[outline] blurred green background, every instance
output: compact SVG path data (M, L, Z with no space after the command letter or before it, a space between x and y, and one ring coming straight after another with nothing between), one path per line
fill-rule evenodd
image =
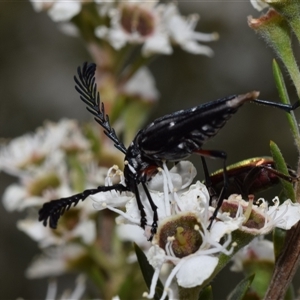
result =
M91 60L82 40L66 36L59 31L56 24L50 20L45 13L36 14L28 1L1 1L0 7L0 138L13 138L34 130L46 120L57 121L62 118L72 118L84 121L91 119L74 89L73 76L78 65ZM247 15L258 17L259 13L253 9L249 1L235 2L179 1L179 6L183 15L198 12L201 18L197 27L197 31L208 32L217 31L220 35L220 40L209 44L216 54L213 58L192 55L176 48L174 55L160 57L151 66L162 99L153 110L151 119L181 109L233 94L257 90L261 91L261 99L279 101L272 75L271 68L273 53L254 33L247 25ZM275 109L246 104L216 137L205 145L205 149L219 149L228 152L228 163L256 156L269 155L269 140L274 140L280 147L288 163L295 168L297 155L284 113ZM14 299L21 297L28 299L45 299L47 284L47 280L27 280L24 276L24 271L32 259L39 251L35 243L16 228L16 221L25 216L21 213L7 213L0 203L0 299ZM223 271L215 283L220 285L220 295L227 295L241 276L233 274L231 282ZM0 195L6 187L14 182L14 178L0 173ZM73 287L73 277L64 276L60 288L66 286ZM211 171L221 167L220 161L209 161L209 167ZM289 79L286 81L290 84L291 100L296 101L294 90ZM192 158L200 171L199 158ZM273 190L269 197L277 195ZM202 179L201 171L197 178Z

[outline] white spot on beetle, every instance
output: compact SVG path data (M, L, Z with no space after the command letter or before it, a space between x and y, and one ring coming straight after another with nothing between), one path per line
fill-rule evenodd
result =
M173 127L175 124L175 122L170 122L169 127Z
M211 126L209 125L203 125L202 128L203 131L207 131L211 129Z

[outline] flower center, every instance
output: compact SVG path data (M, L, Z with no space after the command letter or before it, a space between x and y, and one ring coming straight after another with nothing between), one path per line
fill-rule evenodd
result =
M36 196L42 196L43 193L46 189L55 188L59 187L60 183L60 181L56 174L52 173L48 173L50 174L41 177L37 179L30 184L28 188L30 194Z
M202 239L200 234L198 230L194 230L196 225L201 228L201 226L194 215L178 215L166 221L161 226L158 231L158 243L161 248L166 250L177 257L181 258L189 255L196 252L200 247L202 243ZM166 248L171 247L169 250Z
M123 28L127 33L131 34L136 32L140 35L144 37L151 35L153 33L155 25L154 22L154 18L150 11L147 10L137 5L127 5L123 7L121 15L121 19L120 21Z
M249 203L245 202L242 204L237 201L224 201L222 205L222 211L224 212L228 212L230 216L230 217L235 218L238 210L239 206L240 205L243 211L244 217L245 215L245 220L243 224L243 226L248 228L251 229L261 229L265 224L265 217L253 208L253 199L249 199Z
M42 164L43 163L45 159L45 155L40 154L36 153L34 153L28 160L24 161L18 166L20 169L24 169L24 170L32 165L38 166Z

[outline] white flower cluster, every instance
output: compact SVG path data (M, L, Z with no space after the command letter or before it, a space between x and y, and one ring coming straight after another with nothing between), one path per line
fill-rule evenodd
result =
M153 212L144 189L139 190L147 219L147 224L144 230L140 227L140 211L133 193L112 191L99 193L91 196L94 208L98 210L108 209L117 213L117 232L121 240L134 241L147 252L148 260L155 270L149 293L143 295L149 298L154 298L156 284L166 265L173 266L166 277L162 300L168 295L172 298L175 292L170 288L175 277L179 286L186 288L191 288L202 284L214 276L221 254L231 255L236 244L232 238L231 233L236 230L255 236L263 235L269 232L275 227L289 229L300 220L300 206L288 200L280 206L278 198L273 199L274 205L270 206L263 199L259 199L260 206L254 205L252 201L244 201L239 195L233 195L224 201L219 213L211 225L210 218L216 208L210 206L210 197L205 186L201 182L192 183L196 175L196 168L189 161L181 161L169 171L165 162L148 184L152 200L157 207L158 223L157 233L153 237L151 231ZM98 167L93 159L89 141L83 134L75 121L63 120L56 124L48 123L34 134L22 136L0 147L0 169L19 178L19 183L9 186L3 195L3 203L8 211L28 209L31 213L29 217L17 223L18 228L35 240L43 250L43 255L36 259L27 271L27 276L31 278L43 276L51 276L63 273L68 269L70 262L84 256L86 252L84 245L90 245L97 239L95 221L91 218L95 211L87 200L72 209L71 219L66 218L64 222L60 222L58 229L54 231L38 222L37 210L47 201L73 195L78 189L82 190L95 185L95 177L99 184L108 185L119 182L125 185L125 180L122 172L116 165L109 169L105 179L106 169ZM79 175L83 172L84 176L76 178L73 172L79 168ZM153 238L152 244L148 241ZM76 188L76 182L80 184Z
M98 26L95 31L96 37L107 39L115 49L119 49L123 47L128 43L139 44L143 44L142 52L145 57L154 54L170 54L173 52L172 47L173 44L178 45L185 51L195 54L202 54L210 56L214 53L209 47L202 45L197 42L208 42L218 39L218 34L205 34L194 31L198 20L198 15L192 15L187 18L182 17L179 12L177 7L174 3L160 4L156 1L146 2L139 2L124 1L117 7L111 8L108 13L111 17L111 22L110 27L103 26Z
M34 8L37 12L43 11L47 11L52 20L56 22L67 21L78 14L81 11L82 3L86 1L76 1L54 0L50 1L44 0L31 0L31 2Z
M209 208L209 195L205 186L201 182L191 185L196 173L194 166L189 161L182 161L169 171L166 166L150 181L149 186L152 198L158 209L159 222L158 233L154 238L152 247L147 240L150 236L150 227L153 216L153 212L148 202L144 192L140 190L141 197L148 220L148 225L144 233L140 226L140 213L133 194L121 194L121 198L114 192L109 197L107 192L91 196L94 201L95 209L102 209L107 208L120 214L116 221L119 225L118 231L121 239L134 241L145 249L149 249L147 254L149 262L155 270L149 295L145 294L148 298L153 298L157 281L163 266L171 263L175 266L168 276L165 285L165 290L162 298L172 294L172 290L169 288L175 275L179 285L188 288L200 285L212 275L218 263L218 253L232 254L233 249L231 245L231 231L238 229L242 224L244 217L237 218L219 222L215 222L210 231L207 230L213 208ZM185 249L183 255L178 254L178 238ZM221 244L220 240L226 235L226 243ZM117 207L126 207L126 213ZM204 273L196 270L206 270ZM181 227L185 228L179 233ZM167 230L167 235L163 232Z
M91 144L75 121L65 119L56 123L48 122L34 133L25 135L12 140L6 144L0 145L0 170L18 178L18 183L12 184L6 188L2 199L4 207L9 211L22 211L26 209L28 217L17 222L17 227L37 242L47 255L42 255L29 269L27 273L29 277L49 276L59 274L67 269L67 261L73 257L80 255L83 251L83 247L76 244L72 245L74 240L80 240L83 245L89 245L96 240L96 229L95 222L91 219L95 212L88 201L79 203L66 223L61 225L58 230L54 231L48 227L44 227L38 220L37 212L45 202L69 196L95 184L90 178L98 178L98 184L104 183L107 169L98 167L91 151ZM67 244L75 252L69 249L66 253L62 247Z
M244 269L244 264L249 263L249 261L254 260L260 260L267 261L271 263L275 263L274 247L272 242L268 240L263 239L263 236L259 236L261 237L256 238L249 244L243 248L238 252L235 254L232 260L233 261L233 265L231 266L231 270L235 272L242 272Z
M121 239L133 241L139 245L147 252L148 260L155 270L150 291L143 295L149 298L153 298L157 281L165 265L172 264L173 268L167 277L165 283L165 288L162 299L169 295L172 299L174 292L170 288L172 281L176 276L178 285L187 288L199 286L213 275L219 261L220 254L232 255L235 244L232 240L231 232L239 230L254 236L266 234L276 227L288 229L300 220L299 204L293 204L289 200L280 206L278 201L274 201L274 206L268 206L265 201L260 200L261 206L256 206L243 200L238 195L234 195L225 201L219 213L210 230L206 230L210 223L210 218L215 208L209 206L210 197L206 188L202 183L191 184L196 174L196 170L190 162L182 161L169 171L164 163L163 169L148 183L152 199L157 208L159 220L158 231L150 245L149 240L151 233L151 224L153 217L153 212L147 200L147 196L141 188L140 193L147 218L148 224L144 231L140 226L140 212L133 194L129 192L120 194L116 192L101 193L91 196L96 209L109 209L121 215L117 218L118 232ZM114 167L109 174L107 184L109 184L112 177L117 173L120 177L121 171ZM119 209L125 206L126 211Z
M95 3L84 4L87 1L64 1L60 0L52 1L41 1L31 0L36 11L47 11L52 20L56 22L69 22L75 16L79 15L84 5L95 5L99 20L99 25L95 27L95 36L99 38L108 41L117 51L128 44L138 44L142 45L142 55L147 56L155 54L172 54L172 45L178 45L184 50L191 53L212 56L213 52L209 47L201 44L201 42L210 42L218 39L217 33L207 34L194 31L199 18L196 14L191 15L186 18L180 15L177 7L173 2L164 4L156 0L146 2L144 1L103 1L95 0ZM61 27L72 35L79 31L75 27L71 28L71 22L66 26ZM109 25L105 20L109 17Z

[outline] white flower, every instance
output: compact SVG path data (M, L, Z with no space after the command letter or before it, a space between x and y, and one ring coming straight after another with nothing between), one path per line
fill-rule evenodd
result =
M177 197L177 193L186 191L181 189L186 187L196 175L196 170L190 162L185 162L181 161L170 171L169 178L169 182L172 186L172 192L171 197L176 197L176 201L171 206L168 191L168 186L166 183L167 178L165 178L165 171L161 170L162 172L153 177L149 184L152 199L156 206L158 206L158 215L160 219L171 215L171 210L178 211L184 209L184 206L191 205L183 202ZM140 212L133 193L129 192L124 192L120 193L115 191L100 193L90 196L94 202L94 207L97 209L103 209L107 208L120 214L122 218L118 218L119 223L126 223L140 225ZM148 225L150 228L153 217L153 212L146 195L142 188L140 191L140 195L148 221ZM198 193L204 193L205 197L209 197L206 188L200 183L198 183L200 191ZM116 208L118 207L123 207L126 206L126 213ZM180 170L182 177L178 174L173 172L172 170ZM196 198L191 201L199 202ZM107 185L111 185L111 183L107 181ZM111 170L107 173L111 175ZM165 184L161 184L163 181Z
M7 145L1 147L0 152L0 169L1 169L9 174L17 176L20 173L28 166L34 166L40 164L44 160L50 149L45 142L44 135L39 132L34 135L27 134L23 136L14 139Z
M147 257L150 264L154 267L155 271L151 284L150 293L144 295L149 298L153 298L158 277L163 264L172 262L174 266L167 279L164 286L164 292L161 299L164 299L170 292L170 286L175 276L179 285L185 288L191 288L200 285L212 275L217 265L219 260L216 254L220 253L224 253L228 255L232 254L233 248L231 247L228 251L227 248L231 242L231 235L229 234L226 242L222 245L210 239L209 233L205 228L203 232L199 232L203 239L203 243L197 251L181 258L176 257L172 249L172 244L175 240L170 238L170 242L167 243L166 247L166 251L156 245L152 246L149 250Z
M68 218L65 225L61 224L58 229L54 230L48 227L42 225L38 220L37 216L33 217L29 217L23 220L18 221L17 224L18 229L24 232L31 238L37 242L41 248L43 248L54 245L62 245L66 243L79 238L83 244L87 245L91 244L95 241L96 237L96 226L95 221L89 219L87 212L84 208L84 206L88 205L88 202L82 202L79 206L77 210L77 216L74 215L75 208L73 208L73 216ZM68 225L68 220L70 221Z
M142 49L142 55L147 56L155 54L169 54L173 53L172 44L179 45L186 51L196 54L212 55L212 51L209 47L199 44L199 42L207 42L215 40L218 38L217 34L205 34L194 31L196 25L198 20L197 16L193 15L185 19L180 15L176 5L172 3L166 5L157 3L157 1L143 2L123 1L120 5L115 8L110 9L111 22L110 27L101 25L95 29L95 35L102 39L107 39L112 46L117 50L123 47L128 43L135 44L143 44Z
M243 265L248 262L251 261L255 260L268 261L272 263L276 262L275 261L274 248L273 242L263 239L259 238L255 238L255 239L251 241L252 242L237 252L232 258L233 264L230 269L233 271L238 272L242 272L244 269Z
M80 32L76 25L70 22L62 22L58 24L57 27L62 33L71 37L80 37Z
M98 4L98 12L101 17L105 17L105 16L109 15L115 4L115 0L94 0L94 2Z
M241 230L254 235L263 235L269 233L276 227L287 230L291 229L291 227L298 223L300 219L300 203L293 203L290 199L281 204L277 196L273 200L273 205L269 205L265 200L261 198L257 200L260 205L253 205L253 200L246 201L242 199L240 195L231 195L228 200L224 200L221 209L225 215L227 210L233 218L238 218L245 217Z
M106 38L117 51L128 43L138 44L147 43L148 39L155 40L160 40L159 47L154 47L157 53L171 54L172 50L169 44L167 35L163 34L160 24L160 11L156 8L157 1L145 2L138 2L122 1L116 8L112 8L109 13L111 20L111 26L109 27L100 26L96 28L95 35L100 38ZM143 49L143 53L151 54L149 50ZM150 43L153 49L153 42ZM144 47L148 48L145 44Z
M194 166L189 162L181 161L169 171L164 163L158 174L154 176L148 185L152 200L157 207L158 221L157 233L153 239L153 246L149 249L148 256L149 261L155 269L150 291L148 298L153 298L157 281L163 265L170 262L175 266L167 278L165 285L165 290L162 298L165 298L167 294L171 295L170 286L175 276L179 285L188 288L200 285L212 275L218 263L218 254L223 253L228 255L232 253L233 248L227 249L231 243L231 237L230 232L239 228L245 218L228 218L227 212L223 217L224 221L215 221L212 225L210 232L206 229L210 223L210 217L214 208L209 208L209 195L205 186L199 182L190 186L192 181L196 174ZM140 211L133 194L126 199L124 193L115 193L122 197L117 202L117 195L109 195L112 193L101 193L91 196L96 206L105 207L118 213L117 223L120 227L119 234L124 239L137 241L143 248L147 249L146 240L142 235L143 231L140 227ZM139 189L141 199L148 222L144 233L149 241L151 237L150 229L153 218L153 211L144 191ZM195 273L190 271L191 266L198 269L205 268L206 272ZM221 244L220 239L226 235L228 236L225 243ZM125 204L126 212L117 208ZM132 232L126 232L129 225ZM133 231L134 226L140 229Z
M61 247L53 247L45 249L44 253L35 259L31 264L26 271L26 276L31 279L36 278L46 277L53 276L57 276L63 274L68 271L72 268L72 262L80 258L86 253L86 249L78 244L70 244L70 243Z
M279 204L279 200L277 196L273 201L274 205L270 206L268 206L268 210L266 212L269 217L273 219L274 225L275 227L280 228L286 230L290 230L293 226L299 222L300 218L300 204L298 203L294 203L290 200L289 199L284 202L280 205Z
M75 151L84 153L84 155L88 155L90 146L88 141L83 135L77 123L72 120L62 119L58 123L46 122L44 127L38 128L34 134L27 134L12 140L6 145L1 145L0 152L0 169L14 176L21 176L35 171L45 165L47 169L49 166L63 162L64 158L59 151L68 152Z
M71 194L72 190L67 182L66 167L62 161L60 165L56 164L49 166L49 169L39 169L33 176L25 175L21 176L21 184L13 184L7 187L2 197L3 204L8 211L12 211L16 210L21 211L25 208L33 206L41 206L44 202L64 197Z
M195 54L203 54L208 56L212 56L213 52L209 47L200 44L199 42L207 42L217 40L219 36L215 33L210 34L206 34L194 31L199 18L199 15L191 15L186 19L182 17L179 13L177 6L173 3L168 3L165 7L163 14L163 22L166 28L171 40L176 44L180 45L182 49L188 52Z
M85 283L86 279L84 275L82 274L76 278L76 284L75 288L72 292L69 290L64 291L62 295L59 298L57 295L57 285L56 280L51 280L48 286L47 294L45 299L48 300L55 299L59 300L68 299L77 300L82 299L82 296L86 288L86 284Z
M40 128L33 134L28 134L13 140L6 145L2 145L0 152L0 169L8 173L19 177L19 183L11 184L5 191L3 197L3 204L8 211L18 210L22 210L27 207L36 206L41 206L44 202L68 196L74 194L73 187L89 185L89 177L85 181L84 174L90 177L91 170L90 165L93 164L89 141L85 138L76 122L72 120L62 120L57 123L46 122L44 127ZM75 174L74 169L77 167L68 163L68 157L72 156L74 161L76 156L76 162L82 169ZM83 178L78 178L73 175L79 176L79 172ZM97 167L98 174L101 168Z
M37 12L44 11L44 10L48 12L48 14L54 22L68 21L73 17L78 14L81 10L81 2L83 1L76 1L54 0L50 1L40 0L30 0L34 8Z
M24 206L24 201L22 201L28 197L28 195L25 189L21 186L17 184L12 184L6 188L2 197L2 201L4 206L6 210L10 212L16 210L23 210L27 205L31 207L33 202L35 204L33 205L38 205L40 202L38 198L36 202L35 200L37 199L30 199L30 203L29 204L27 200L26 206Z
M147 67L142 67L136 72L124 86L122 89L122 92L131 95L144 99L151 101L156 100L157 100L159 96L159 92L156 88L154 78Z
M172 47L167 34L162 28L158 27L156 33L154 34L145 41L143 46L142 48L142 52L143 56L148 57L154 54L161 54L168 55L173 53Z

